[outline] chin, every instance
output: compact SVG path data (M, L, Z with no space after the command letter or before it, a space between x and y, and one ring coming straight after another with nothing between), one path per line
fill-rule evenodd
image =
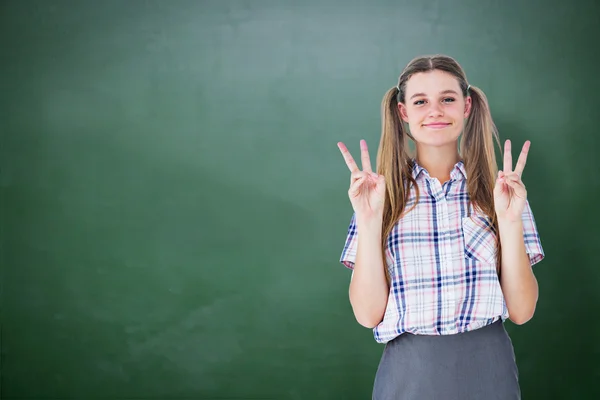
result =
M422 145L432 146L437 147L442 147L456 144L461 133L453 132L443 132L443 130L435 131L433 132L429 130L425 129L417 133L418 134L413 134L415 141Z

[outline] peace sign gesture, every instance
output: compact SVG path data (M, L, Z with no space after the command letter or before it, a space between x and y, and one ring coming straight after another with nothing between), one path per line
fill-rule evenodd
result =
M504 163L503 170L499 171L494 190L495 211L499 220L504 220L508 222L516 222L521 220L527 197L527 192L521 178L526 161L530 145L530 141L526 141L523 147L514 170L512 168L511 141L507 140L504 147Z
M351 173L350 187L348 193L352 206L357 216L363 219L382 218L386 186L384 177L372 171L368 148L365 140L361 140L360 143L361 150L362 172L358 167L350 153L346 147L341 141L337 144Z

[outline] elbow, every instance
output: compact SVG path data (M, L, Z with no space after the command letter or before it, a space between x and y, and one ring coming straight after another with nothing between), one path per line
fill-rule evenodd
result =
M510 319L514 324L518 325L522 325L529 321L532 317L533 316L525 317L521 316L517 317L512 317L511 315Z
M384 278L379 282L363 282L357 277L351 281L349 292L349 298L353 313L356 320L361 326L372 329L379 325L384 318L388 300L388 294L389 290Z
M382 318L378 318L373 316L368 316L370 315L363 316L355 315L357 322L362 326L366 328L373 329L382 321Z
M353 311L356 321L362 326L366 328L373 329L382 322L384 316L385 310L385 305L383 308L376 306L370 305L370 307L365 307L365 305L359 304L352 304Z
M382 322L386 310L387 302L383 296L380 302L367 301L355 298L355 296L351 296L350 300L354 316L357 322L362 326L366 328L373 329Z
M538 300L538 293L537 282L534 276L532 288L527 291L521 291L518 296L513 295L507 299L507 303L509 315L509 319L516 325L523 325L532 319L535 313Z
M532 310L521 310L518 312L509 313L509 318L514 324L518 325L522 325L526 323L532 319L534 315L535 309L535 308L530 309Z
M372 329L376 327L381 322L381 318L374 318L371 316L365 316L359 317L361 316L356 315L356 322L359 322L358 323L366 328Z

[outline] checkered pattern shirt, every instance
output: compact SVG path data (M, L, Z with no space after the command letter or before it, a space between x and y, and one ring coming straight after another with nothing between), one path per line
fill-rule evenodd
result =
M431 178L427 171L416 163L412 171L420 190L420 198L416 207L401 218L388 237L386 249L386 262L391 279L388 301L383 320L374 330L375 341L385 343L405 332L424 335L447 335L473 330L501 319L506 321L508 314L496 269L495 239L496 233L492 228L488 217L476 211L469 203L465 168L462 161L457 163L451 173L451 179L442 185L437 179ZM530 206L528 201L522 215L525 246L532 266L544 258L544 253ZM355 214L351 219L345 244L340 260L346 267L353 269L356 254L358 233ZM413 188L406 206L410 208L416 200L416 194Z

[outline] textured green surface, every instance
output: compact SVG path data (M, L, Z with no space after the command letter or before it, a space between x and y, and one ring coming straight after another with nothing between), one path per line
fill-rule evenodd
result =
M596 119L600 89L598 74L599 7L592 2L494 1L304 1L3 1L0 5L0 156L2 284L1 387L3 398L41 398L368 399L382 347L353 318L347 295L349 273L338 262L351 212L347 196L348 172L335 142L343 140L356 155L361 137L370 142L373 160L379 138L379 105L384 91L394 85L402 67L415 55L441 52L458 58L472 83L487 93L502 139L512 138L516 150L527 139L533 141L524 177L547 257L536 269L541 288L537 316L522 328L508 324L518 358L524 399L591 399L598 395L600 276L598 250L599 140Z

